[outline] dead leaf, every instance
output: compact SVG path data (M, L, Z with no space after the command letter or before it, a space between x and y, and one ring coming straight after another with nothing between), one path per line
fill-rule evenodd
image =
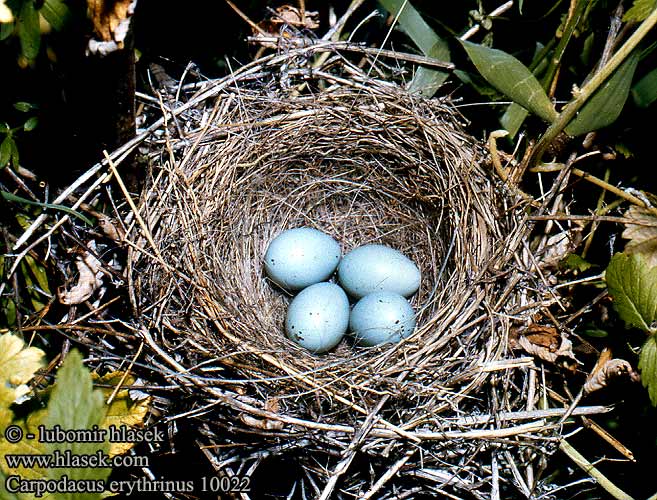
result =
M87 14L92 23L94 32L96 38L89 41L88 48L89 53L104 55L108 54L117 50L123 49L125 40L129 30L132 17L134 13L137 2L137 0L87 0Z
M622 237L629 240L626 244L625 249L625 253L630 254L642 254L646 260L649 267L653 267L657 266L657 217L646 209L635 206L632 206L625 212L624 217L646 223L655 224L655 226L649 226L634 224L626 224Z
M605 347L591 373L588 377L583 389L585 393L590 393L601 389L607 386L610 379L619 376L628 375L634 381L638 380L638 374L632 368L628 361L621 359L613 359L611 351Z
M545 361L555 364L561 359L565 362L564 366L572 370L577 361L572 349L572 343L563 333L559 333L554 327L544 325L532 324L523 330L516 330L510 339L510 344L512 348L520 347L529 354L536 356Z
M108 237L114 241L118 242L122 242L125 235L123 229L114 222L113 219L101 213L98 217L98 223L101 229L105 234Z
M277 7L271 17L258 25L265 31L273 35L278 35L282 26L285 25L294 27L298 29L304 29L313 30L319 28L319 13L316 11L307 11L303 12L299 9L293 6L287 5Z
M555 267L565 258L576 250L582 240L582 227L576 226L574 228L563 231L548 238L541 260L541 264L546 267Z
M68 291L58 292L59 299L62 304L70 305L82 303L91 297L96 290L102 285L103 267L103 263L89 252L87 252L81 256L77 256L76 265L79 272L79 276L77 284Z

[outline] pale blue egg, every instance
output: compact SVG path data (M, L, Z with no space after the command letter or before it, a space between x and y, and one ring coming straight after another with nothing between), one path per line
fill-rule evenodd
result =
M277 284L283 288L290 290L299 290L311 285L328 279L335 270L340 260L341 254L340 246L333 238L318 230L308 227L302 227L284 231L270 243L264 258L265 270L268 276Z
M404 297L398 294L389 292L375 292L365 296L356 303L350 315L349 329L358 344L362 346L373 346L385 343L396 343L407 337L413 332L416 322L415 314L411 305Z
M346 254L338 266L338 275L340 283L351 296L358 298L377 291L383 291L394 292L407 298L418 290L421 276L418 267L408 258L400 252L387 246L372 244L359 247Z
M330 283L319 283L310 286L301 291L291 302L288 309L285 323L286 333L289 338L312 352L319 353L325 352L336 346L344 336L349 323L349 300L344 291L337 285Z

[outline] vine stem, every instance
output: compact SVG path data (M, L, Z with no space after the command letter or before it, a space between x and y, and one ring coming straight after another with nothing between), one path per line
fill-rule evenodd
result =
M565 106L557 118L547 129L537 144L530 164L537 164L541 159L545 151L550 144L565 128L585 103L605 81L630 54L647 34L657 23L657 7L641 24L622 46L609 60L580 90L575 98Z

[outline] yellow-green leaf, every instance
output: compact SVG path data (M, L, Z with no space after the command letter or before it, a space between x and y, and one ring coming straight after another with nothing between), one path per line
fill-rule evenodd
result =
M5 475L16 475L26 480L48 480L47 469L35 466L29 467L22 466L18 467L10 467L7 461L7 455L44 455L47 451L44 443L40 442L38 438L28 439L26 434L32 434L37 437L39 425L43 425L46 413L46 410L38 410L30 414L25 421L15 421L12 425L17 425L21 428L24 438L15 443L10 443L0 436L0 457L4 457L0 462L0 467ZM28 493L18 493L17 498L21 500L32 500L36 498L34 494ZM45 493L39 500L48 499L53 499L53 495Z
M48 23L57 31L61 31L70 18L70 12L68 6L61 0L45 0L44 4L40 11Z
M641 22L646 19L655 8L657 8L657 0L634 0L632 7L627 11L623 17L623 21L629 22L627 21Z
M552 103L538 81L528 68L513 56L500 50L490 48L465 41L460 41L469 57L477 69L488 82L515 102L548 122L553 122L556 118L557 114Z
M632 81L639 59L639 53L635 52L626 59L606 81L591 97L565 129L566 133L572 136L581 135L610 125L618 118L627 100L631 87Z
M11 333L7 333L0 336L0 407L7 407L19 398L26 394L29 390L25 384L31 380L38 369L43 366L44 351L34 347L25 347L24 341L19 337Z
M657 329L656 320L657 322L657 267L649 267L641 254L628 255L623 253L614 255L606 271L606 279L609 292L613 299L614 307L622 318L628 325L639 328L647 332L654 333Z
M653 406L657 406L657 335L651 335L641 349L638 367L641 373L641 377L642 383L648 391Z
M0 497L4 500L20 500L16 494L11 492L6 489L6 483L8 476L3 472L0 467ZM0 5L0 8L2 8L2 5Z
M44 424L46 428L52 428L57 424L63 429L91 429L95 426L100 427L105 417L106 409L102 392L93 389L92 378L89 371L82 362L82 356L74 349L67 356L57 375L56 382L51 395ZM110 444L106 441L101 443L85 442L61 443L47 443L46 448L50 454L57 450L64 454L68 452L73 455L93 455L98 453L107 454ZM48 474L51 479L58 479L65 474L72 480L102 481L107 479L112 469L107 468L89 468L48 469ZM58 495L58 500L94 500L100 498L100 493L65 493Z
M13 151L16 147L15 142L11 136L7 135L0 144L0 170L6 166L7 166L12 156Z

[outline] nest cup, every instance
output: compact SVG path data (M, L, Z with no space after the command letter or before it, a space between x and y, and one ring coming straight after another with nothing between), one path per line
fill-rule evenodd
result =
M294 374L310 374L318 386L362 385L365 393L377 394L377 385L390 383L400 363L428 364L432 375L440 379L477 361L479 356L464 355L452 366L435 362L452 356L453 315L465 308L505 234L501 231L498 195L478 165L482 155L473 141L460 130L456 114L441 102L420 101L397 89L375 87L367 89L340 88L317 95L273 100L243 90L242 101L223 119L244 121L238 132L217 140L206 137L183 156L184 162L160 167L167 177L151 188L151 192L167 182L169 188L148 199L158 204L147 211L160 213L153 234L162 255L177 258L176 269L196 282L190 287L152 260L140 272L152 299L165 297L161 325L186 323L193 327L184 333L209 352L242 366L235 370L265 397L284 398L292 386L300 385ZM302 226L314 227L336 238L345 253L361 244L380 243L402 251L421 268L421 290L411 299L418 318L416 332L404 343L368 349L355 347L345 338L337 349L325 356L310 353L285 337L284 318L290 296L270 283L263 273L264 254L270 241L284 230ZM262 355L274 357L286 373L264 384L259 378L271 379L272 365ZM380 383L371 383L374 374Z
M153 160L150 177L139 208L150 234L135 241L130 257L133 304L144 327L153 333L154 341L186 370L211 400L218 400L213 420L221 440L231 433L250 445L237 453L259 453L288 443L297 461L310 464L314 452L330 458L341 454L362 424L368 427L361 439L370 443L370 456L379 458L383 470L395 454L378 443L385 437L394 450L417 445L423 433L447 447L431 433L448 429L447 422L456 416L489 411L485 396L464 397L485 383L487 375L477 368L502 356L509 323L495 316L518 305L518 291L505 286L508 276L501 272L511 257L518 233L515 201L482 169L483 151L462 129L461 118L446 101L416 97L391 84L353 75L349 80L324 74L281 84L279 66L272 65L257 79L248 71L234 75L215 98L202 101L194 112L199 124L191 134L177 135L175 126ZM422 276L420 291L411 299L419 321L413 335L399 343L361 349L345 338L333 352L312 354L285 337L284 318L291 296L273 285L263 273L263 258L269 242L284 230L302 226L314 227L336 238L345 253L360 245L378 242L403 252L419 266ZM483 449L475 442L469 448L460 441L459 448L472 454ZM312 451L311 455L298 454L298 447Z

